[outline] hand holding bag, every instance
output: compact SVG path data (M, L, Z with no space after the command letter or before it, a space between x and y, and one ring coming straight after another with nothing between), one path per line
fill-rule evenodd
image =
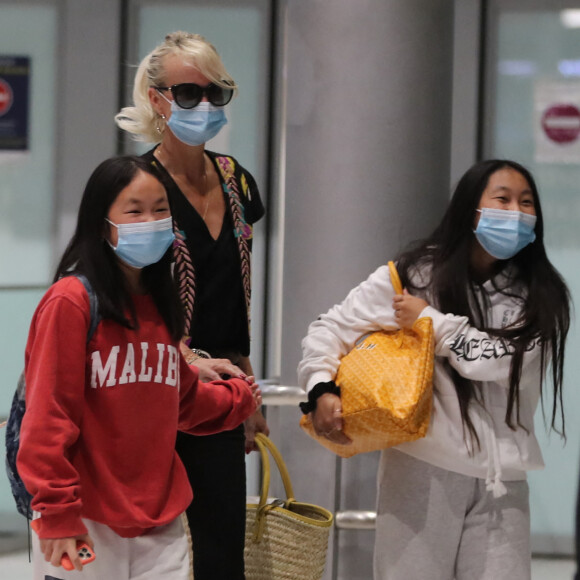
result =
M315 433L310 414L302 417L300 425L308 434L324 446L342 457L350 457L356 454L385 448L424 437L428 428L432 405L432 384L434 361L434 337L431 317L423 317L416 320L411 328L375 332L360 339L352 350L342 358L335 381L341 390L342 414L345 434L354 442L350 445L338 445ZM396 294L404 294L394 262L388 262L390 276Z
M331 512L319 506L296 501L288 472L282 457L272 441L263 434L257 433L255 441L261 454L263 475L260 499L258 504L248 503L246 514L245 565L245 580L320 580L324 572L329 534L333 519ZM283 482L287 499L283 500L278 499L268 503L268 493L270 481L270 465L268 450L275 460Z

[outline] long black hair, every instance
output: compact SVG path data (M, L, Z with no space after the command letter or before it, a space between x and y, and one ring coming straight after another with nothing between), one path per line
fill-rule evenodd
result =
M145 160L135 156L120 156L105 160L94 170L86 185L79 209L76 230L67 247L56 270L54 281L64 276L77 273L85 275L97 295L100 318L109 318L128 328L137 328L134 305L117 257L105 238L106 218L110 208L122 190L126 188L141 171L158 179L151 166ZM170 247L160 261L142 269L141 281L147 293L151 294L155 304L174 339L181 339L183 332L183 313L171 270L172 251Z
M544 242L543 215L536 185L530 172L514 161L493 159L474 164L460 179L441 223L427 239L415 244L398 258L398 268L402 281L412 294L414 290L430 290L437 308L444 312L467 317L471 324L497 337L502 337L511 344L513 352L510 370L508 400L505 422L512 430L520 426L519 389L524 353L535 340L541 345L541 388L543 404L543 382L547 359L551 359L554 392L550 427L565 438L565 425L562 401L562 391L565 343L570 323L570 293L564 281L547 257ZM480 283L474 273L470 262L471 250L476 241L473 231L476 211L491 175L506 167L520 173L527 181L532 192L537 219L535 227L536 240L509 260L497 262L495 266L498 272L509 263L515 264L515 276L507 287L501 287L492 279L495 289L507 295L513 296L510 290L514 282L523 284L526 294L522 298L522 311L518 320L505 328L490 328L486 326L485 305L481 306L478 296L486 296L485 292L477 293ZM478 444L479 439L468 413L469 406L474 401L482 403L478 384L461 376L449 366L458 396L463 424ZM425 286L412 285L413 273L418 266L431 269L430 279ZM558 407L561 427L557 427Z

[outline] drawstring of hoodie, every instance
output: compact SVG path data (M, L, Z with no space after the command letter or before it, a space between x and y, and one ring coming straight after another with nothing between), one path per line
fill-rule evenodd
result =
M491 417L489 417L490 424L486 422L488 427L486 435L488 451L488 464L486 482L486 490L493 493L493 497L497 499L507 494L507 490L501 479L502 473L499 450L499 446Z

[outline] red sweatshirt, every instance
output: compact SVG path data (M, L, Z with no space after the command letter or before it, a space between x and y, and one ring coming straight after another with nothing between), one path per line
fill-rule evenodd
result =
M40 538L68 537L86 533L81 517L108 525L122 537L135 537L150 528L169 523L185 510L193 497L185 470L174 448L177 429L196 434L209 434L234 428L254 412L253 398L247 382L236 379L205 384L198 381L197 374L186 364L150 296L133 296L140 327L136 330L126 329L111 320L102 320L88 345L86 339L90 321L88 296L81 282L73 276L55 283L42 299L32 319L25 358L27 408L22 425L18 469L27 488L33 497L32 508L42 515L34 524Z

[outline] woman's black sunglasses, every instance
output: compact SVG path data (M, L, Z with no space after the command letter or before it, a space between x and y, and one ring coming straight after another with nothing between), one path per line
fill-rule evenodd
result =
M165 91L170 90L177 105L184 109L191 109L196 107L201 101L204 95L205 95L210 103L216 106L225 106L231 101L234 92L234 88L224 88L212 83L204 87L194 83L182 83L173 85L170 87L154 87L159 91Z

